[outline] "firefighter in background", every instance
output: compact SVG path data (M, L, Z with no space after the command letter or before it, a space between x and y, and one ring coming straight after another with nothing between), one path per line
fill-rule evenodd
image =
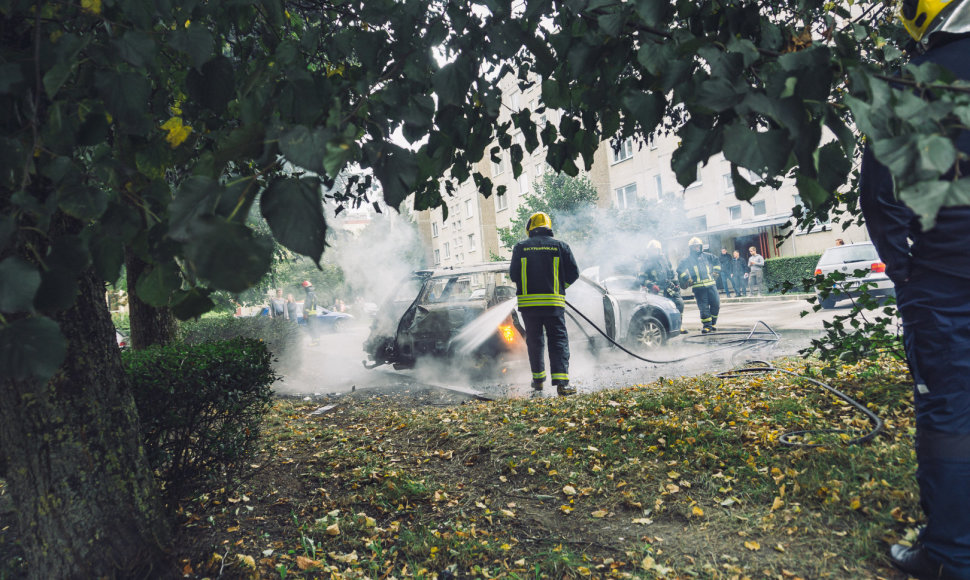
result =
M703 251L702 241L695 236L688 241L689 255L683 259L678 266L679 279L682 287L692 289L700 314L702 325L702 333L706 334L715 331L719 310L719 295L717 290L716 281L720 274L720 263L712 254Z
M662 295L673 301L679 312L683 315L684 307L684 301L682 297L676 275L669 261L663 253L661 243L657 240L651 240L647 246L647 256L642 264L638 279L641 286L650 293Z
M917 471L921 504L927 522L913 545L894 544L889 551L892 564L918 579L970 580L970 252L970 205L948 206L940 209L933 229L923 230L915 212L897 199L892 175L868 147L863 154L859 186L861 207L870 236L895 286L897 304L902 317L904 346L914 385ZM935 63L952 72L958 81L970 81L970 0L902 0L898 15L920 49L910 64ZM963 155L970 154L970 131L964 130L957 134L952 143ZM970 163L961 161L956 172L952 170L941 178L948 181L970 172Z
M303 312L304 317L311 340L310 345L315 347L318 343L318 337L317 318L318 307L316 295L312 283L308 281L305 281L301 283L305 291L305 296Z
M548 338L552 384L557 387L558 394L567 395L575 393L575 388L569 386L568 368L569 360L569 348L564 316L565 304L565 289L578 279L579 273L577 264L570 248L566 243L553 238L551 219L546 213L539 212L532 215L527 223L528 238L516 244L513 249L509 274L516 285L517 304L526 330L526 341L532 374L532 388L539 391L543 388L546 377L544 355L546 338Z

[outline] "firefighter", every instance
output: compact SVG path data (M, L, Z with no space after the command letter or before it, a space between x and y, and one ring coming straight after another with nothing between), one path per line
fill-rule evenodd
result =
M642 287L649 292L662 295L673 302L682 315L684 310L684 303L676 275L669 261L663 253L661 243L657 240L651 240L647 246L647 256L641 266L641 270L638 278Z
M890 550L890 560L901 570L920 579L970 580L970 252L970 205L942 207L932 229L922 230L916 213L897 199L891 174L867 148L863 155L860 180L860 203L870 236L895 286L897 304L903 320L904 347L914 384L917 478L926 524L913 546L894 544ZM952 72L958 81L970 80L970 0L902 0L898 15L919 48L911 64L935 63ZM957 133L953 143L964 156L970 153L970 130ZM951 171L941 178L949 181L970 173L970 163L962 161L957 172Z
M311 337L310 345L315 347L318 343L318 330L316 317L317 313L317 300L313 285L308 281L303 281L302 286L305 291L305 296L303 312L308 331Z
M713 255L703 251L702 241L698 237L693 237L688 241L689 255L683 259L678 266L679 279L682 287L692 289L700 314L702 325L702 333L705 334L716 331L716 327L719 310L719 297L715 280L720 276L720 263Z
M544 359L545 341L548 336L552 384L557 387L558 394L563 396L575 393L575 388L569 386L568 368L569 358L569 348L564 316L565 302L565 289L579 278L578 268L570 247L564 242L554 239L550 216L540 212L532 215L527 223L528 238L516 244L513 249L509 274L516 285L517 304L525 327L527 348L532 372L532 388L539 391L543 388L546 377Z

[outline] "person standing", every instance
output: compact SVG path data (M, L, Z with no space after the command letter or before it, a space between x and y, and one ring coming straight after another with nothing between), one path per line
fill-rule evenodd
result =
M747 296L747 286L748 272L747 261L741 258L738 249L733 252L731 269L729 270L730 274L733 279L733 284L735 289L736 295Z
M904 346L914 386L916 473L926 524L913 545L894 544L890 549L891 563L911 576L924 579L970 580L970 254L965 250L970 242L970 205L941 207L933 228L924 232L915 212L898 199L891 174L867 147L863 155L860 178L860 204L872 242L886 265L886 274L895 284L897 304L902 317ZM970 1L956 0L948 3L923 0L903 0L898 15L909 33L922 49L910 64L935 63L952 72L958 81L970 81L970 25ZM970 132L963 130L953 140L962 157L970 153ZM951 171L941 178L948 181L970 172L970 163L961 161L958 172Z
M720 263L712 254L703 251L703 242L695 236L688 241L689 253L677 266L682 288L691 287L700 314L702 325L702 333L706 334L715 331L719 312L719 297L716 286L715 281L720 275Z
M662 295L673 302L682 315L684 310L684 301L681 295L680 288L677 282L677 277L669 261L663 253L661 243L657 240L651 240L647 246L647 258L642 262L638 278L641 286L649 292Z
M269 314L271 318L285 319L287 316L285 303L281 289L277 289L275 297L270 299L269 308Z
M749 271L748 282L748 288L753 296L756 291L759 296L763 293L763 279L764 258L760 255L755 246L750 246L749 251L750 255L747 262Z
M318 331L316 318L318 305L317 304L317 298L312 283L308 281L304 281L302 285L305 291L304 309L303 311L308 331L311 338L310 346L316 346L318 343Z
M293 294L287 294L285 306L286 306L287 317L293 324L298 324L298 306L294 298Z
M509 274L516 286L517 306L525 326L527 348L532 374L531 388L539 391L543 388L546 377L544 356L546 337L549 344L548 348L552 382L557 388L558 394L563 396L575 393L575 388L569 386L568 368L569 362L568 336L564 317L566 288L578 279L579 273L577 264L568 244L554 238L550 216L545 213L539 212L532 215L526 224L528 239L519 242L513 248Z
M738 295L738 291L736 285L734 285L732 277L729 274L732 263L730 254L726 248L722 248L719 258L719 262L721 269L721 275L719 278L725 292L726 297L731 297L731 290L733 287L735 295Z

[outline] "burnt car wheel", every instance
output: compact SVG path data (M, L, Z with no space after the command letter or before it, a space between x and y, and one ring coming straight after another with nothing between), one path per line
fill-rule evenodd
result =
M645 351L663 346L666 342L667 334L663 325L656 317L647 315L638 317L632 324L630 332L631 344L636 350Z

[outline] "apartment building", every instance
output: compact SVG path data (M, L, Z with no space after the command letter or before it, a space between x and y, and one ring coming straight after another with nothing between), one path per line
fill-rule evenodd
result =
M785 181L779 189L764 188L749 202L736 200L730 173L730 163L720 154L699 167L697 180L685 188L678 183L670 166L671 156L680 144L677 135L656 134L647 143L628 138L616 148L604 140L595 156L593 165L586 173L599 193L598 206L631 209L649 201L678 195L683 201L689 223L684 234L676 239L661 240L673 261L686 254L686 241L698 235L715 254L723 247L747 255L747 248L754 245L764 257L792 256L819 253L841 238L850 243L869 239L866 229L855 225L843 231L841 225L818 224L809 231L800 230L779 243L778 237L788 231L785 227L792 215L792 208L801 203L793 182ZM522 175L513 177L508 151L501 151L499 163L484 159L477 170L491 178L495 186L506 186L505 194L483 198L470 180L461 185L453 197L447 198L448 219L440 209L421 212L418 221L430 224L428 261L438 267L454 267L509 257L509 250L500 247L496 228L508 227L524 197L530 194L535 180L550 169L545 162L545 148L541 146L531 154L525 153ZM520 92L516 79L510 75L500 82L503 92L503 122L513 112L525 107L535 112L541 104L539 84ZM548 120L558 125L559 112L549 110L535 116L534 121L541 126ZM523 144L522 135L513 135L514 141Z

